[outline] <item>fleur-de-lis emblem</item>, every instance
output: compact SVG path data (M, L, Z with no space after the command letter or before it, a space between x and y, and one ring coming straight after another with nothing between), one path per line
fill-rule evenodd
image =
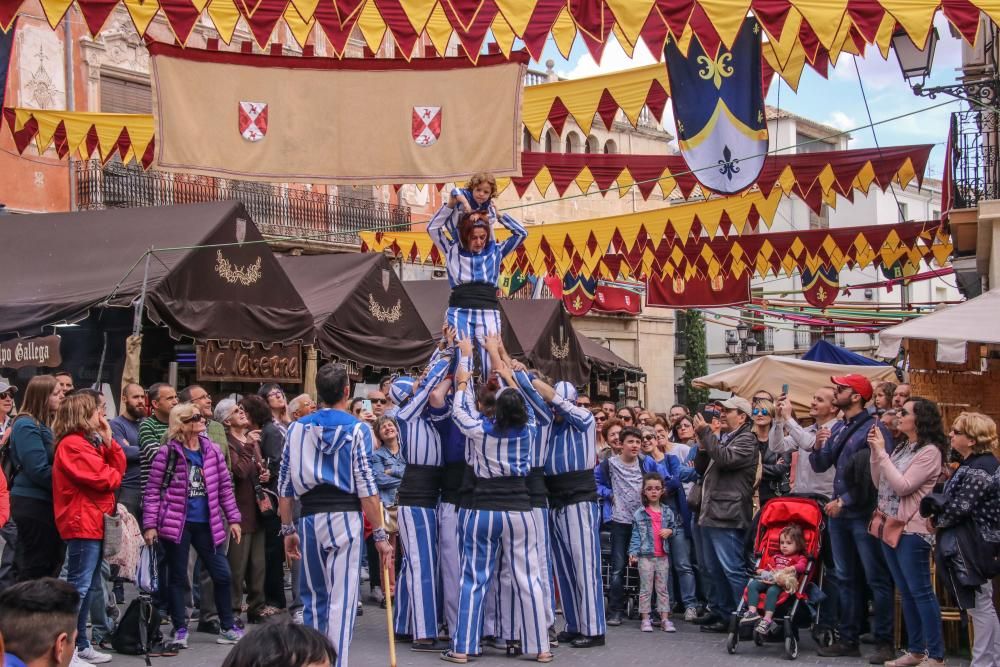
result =
M817 297L819 301L826 301L827 297L827 293L824 287L821 286L817 292Z
M732 54L728 52L719 55L716 60L712 60L706 55L698 56L696 60L703 68L698 73L700 78L707 80L711 79L717 90L721 88L723 78L727 78L733 75L734 71L731 65L732 59Z
M723 151L723 159L716 162L720 166L719 173L725 175L730 182L735 174L740 173L741 169L738 165L739 159L732 159L732 152L726 144Z

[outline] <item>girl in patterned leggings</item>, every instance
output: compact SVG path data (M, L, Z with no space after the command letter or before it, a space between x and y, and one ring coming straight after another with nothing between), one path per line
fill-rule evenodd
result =
M676 524L673 510L659 502L665 487L660 473L652 472L643 475L642 506L634 514L631 542L629 546L630 563L638 567L640 578L639 610L642 621L641 628L642 632L653 632L650 618L652 593L655 587L657 608L661 618L661 629L665 632L676 632L675 627L669 619L670 605L668 591L669 559L669 539Z

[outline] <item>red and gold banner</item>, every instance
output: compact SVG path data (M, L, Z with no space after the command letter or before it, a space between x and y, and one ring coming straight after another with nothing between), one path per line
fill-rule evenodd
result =
M34 140L38 153L42 154L52 145L61 159L73 154L85 160L96 153L104 162L117 155L126 163L134 157L146 168L151 166L154 152L153 119L149 114L115 114L57 111L14 108L3 108L3 116L12 134L16 149L22 154Z
M687 279L679 275L656 278L651 277L647 283L647 306L673 308L703 308L735 306L749 302L751 298L750 284L751 276L746 274L739 277L725 277L718 275L713 278L697 276Z
M599 283L595 291L594 309L604 312L631 314L638 314L641 309L641 300L639 292L631 289L614 285Z
M263 181L320 183L423 182L452 181L466 176L471 168L503 176L518 174L521 142L520 98L527 57L509 61L499 56L483 57L475 68L464 58L404 60L378 59L345 60L240 54L184 48L157 43L150 45L156 136L155 165L162 170ZM372 122L372 110L377 110L378 122Z
M766 34L765 55L771 68L796 81L805 62L825 76L827 65L844 53L863 53L866 44L876 44L885 58L897 25L922 46L939 10L969 44L976 40L981 10L995 23L1000 23L1000 7L995 0L834 0L597 0L589 2L558 0L444 0L437 2L422 0L259 0L121 0L142 36L158 13L162 13L179 41L185 44L200 18L205 15L228 43L239 22L244 21L260 45L266 45L279 22L284 21L300 44L305 45L317 24L340 55L355 29L375 49L388 35L408 58L424 34L442 54L454 35L470 59L478 60L488 33L492 34L501 51L508 54L518 38L538 61L549 36L565 56L578 35L598 62L612 32L629 54L641 38L653 54L660 54L667 34L685 45L694 37L712 54L720 43L730 47L748 14L758 19ZM96 37L117 5L117 0L75 0L89 31ZM38 0L51 26L56 27L74 2L69 0ZM0 0L0 26L6 31L18 13L25 10L25 0Z

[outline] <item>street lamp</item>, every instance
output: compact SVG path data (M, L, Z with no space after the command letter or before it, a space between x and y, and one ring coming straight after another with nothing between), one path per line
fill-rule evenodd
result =
M727 329L725 333L726 337L726 351L736 364L743 363L753 358L756 355L758 343L756 337L752 335L750 326L744 322L740 322L735 329Z
M937 28L932 28L923 47L919 48L911 39L905 29L898 29L893 35L891 42L904 78L911 87L914 94L934 99L940 94L945 94L978 106L994 107L998 92L996 78L990 77L965 81L948 86L923 87L931 72L936 46L939 40Z

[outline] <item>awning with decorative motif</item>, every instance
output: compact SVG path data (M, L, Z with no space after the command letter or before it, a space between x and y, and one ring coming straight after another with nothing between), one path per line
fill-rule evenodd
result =
M839 271L844 267L891 266L899 261L917 268L922 260L945 264L952 252L951 238L940 230L940 221L769 233L750 233L746 226L754 217L767 222L773 217L780 194L776 189L773 209L760 193L615 217L530 227L526 242L505 261L503 269L562 279L567 275L610 279L623 278L640 279L679 275L683 278L780 274L790 275L796 271L832 267ZM424 232L389 233L362 232L362 250L390 252L409 261L441 264L443 259ZM725 227L728 235L715 237L716 230ZM497 237L503 239L506 231L499 231Z
M141 36L161 11L177 39L184 45L201 17L206 16L228 44L239 22L244 20L260 46L267 44L279 22L284 21L297 41L304 46L317 23L340 56L355 28L374 51L388 35L408 58L415 50L422 34L443 54L450 40L456 36L469 58L476 60L489 33L502 52L509 53L519 39L537 61L549 36L565 56L578 35L598 62L612 33L629 54L641 39L658 57L669 34L685 47L696 37L713 54L720 43L731 46L746 16L753 14L765 30L771 66L791 82L797 79L805 62L821 73L843 53L863 53L865 44L876 44L885 58L893 33L899 25L916 44L923 44L939 9L968 43L976 41L981 10L995 23L1000 22L1000 4L995 0L702 0L524 0L329 0L320 3L310 0L121 0ZM75 0L89 31L96 37L119 2L112 0ZM0 0L0 27L7 30L19 12L36 6L23 0ZM51 26L56 27L73 4L72 0L38 0Z

